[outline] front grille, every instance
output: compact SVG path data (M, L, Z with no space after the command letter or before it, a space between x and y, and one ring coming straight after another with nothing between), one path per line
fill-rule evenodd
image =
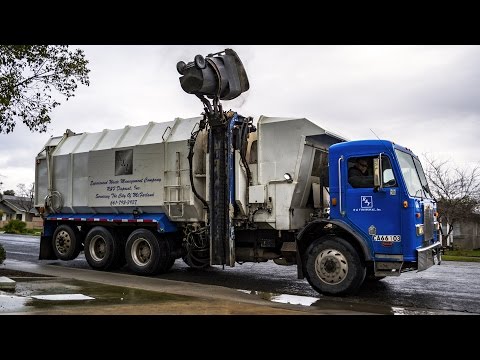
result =
M433 239L434 225L434 214L433 207L431 204L427 204L425 205L424 206L424 239L427 243L428 242Z

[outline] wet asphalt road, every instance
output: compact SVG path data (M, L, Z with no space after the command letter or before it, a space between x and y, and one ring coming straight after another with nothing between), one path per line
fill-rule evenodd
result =
M390 277L377 282L366 282L357 295L346 297L326 297L318 294L306 281L296 279L296 266L279 266L271 262L254 264L254 263L237 264L234 268L217 266L202 270L191 269L179 258L168 274L157 275L159 278L223 286L236 289L248 290L266 297L270 294L286 294L307 297L313 305L329 303L342 308L348 307L352 308L373 307L383 308L387 314L392 308L394 313L415 313L420 314L449 313L480 314L480 263L454 262L446 262L419 273L414 272L404 273L398 277ZM90 269L82 253L76 260L65 262L54 260L38 261L39 237L0 234L0 240L7 252L8 259L70 267ZM124 268L118 272L129 273L128 269Z

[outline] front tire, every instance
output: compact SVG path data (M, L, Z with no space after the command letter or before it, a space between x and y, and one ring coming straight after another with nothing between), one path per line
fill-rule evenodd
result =
M306 277L311 286L317 291L322 294L329 295L347 295L356 293L364 281L366 274L366 269L360 258L359 254L351 244L342 238L337 237L327 236L316 240L308 247L306 255Z

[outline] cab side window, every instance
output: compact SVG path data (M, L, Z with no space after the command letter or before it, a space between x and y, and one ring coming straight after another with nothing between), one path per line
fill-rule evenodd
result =
M353 157L348 159L348 181L351 186L355 188L373 188L374 184L373 177L373 160L374 156L370 156L368 157Z

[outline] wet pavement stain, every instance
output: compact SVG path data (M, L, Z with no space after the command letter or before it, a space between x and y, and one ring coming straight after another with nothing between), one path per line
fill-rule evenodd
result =
M82 281L71 279L58 279L60 278L38 279L23 278L18 280L15 292L0 292L0 313L16 313L27 312L39 310L50 310L54 311L68 307L72 307L89 305L96 306L107 306L135 304L159 303L185 301L196 299L193 297L142 290ZM82 300L45 300L32 298L32 296L43 295L59 295L62 294L82 294L94 299Z
M314 297L294 295L273 293L269 292L244 290L239 288L238 291L254 295L264 300L280 303L296 305L301 305L309 307L314 307L318 309L333 311L332 310L344 311L347 310L361 313L378 314L391 315L395 313L392 308L388 306L382 306L370 304L364 304L352 303L345 301L341 302L330 300L324 296Z
M250 294L267 301L296 305L302 305L306 307L314 307L318 309L329 311L352 311L356 313L366 313L376 315L420 315L459 314L458 312L454 312L442 310L434 310L423 308L414 308L391 306L375 304L351 302L346 299L341 299L344 301L333 300L332 298L320 295L318 297L302 296L259 291L239 289L237 290L244 293ZM459 313L463 315L467 315L467 313Z
M23 278L17 285L17 290L13 293L0 292L0 314L77 315L231 315L306 315L307 313L300 309L280 307L240 302L235 298L228 300L206 298L143 290L70 279L57 278L51 279L31 279ZM81 294L95 299L84 300L45 300L32 298L38 295L56 295Z

